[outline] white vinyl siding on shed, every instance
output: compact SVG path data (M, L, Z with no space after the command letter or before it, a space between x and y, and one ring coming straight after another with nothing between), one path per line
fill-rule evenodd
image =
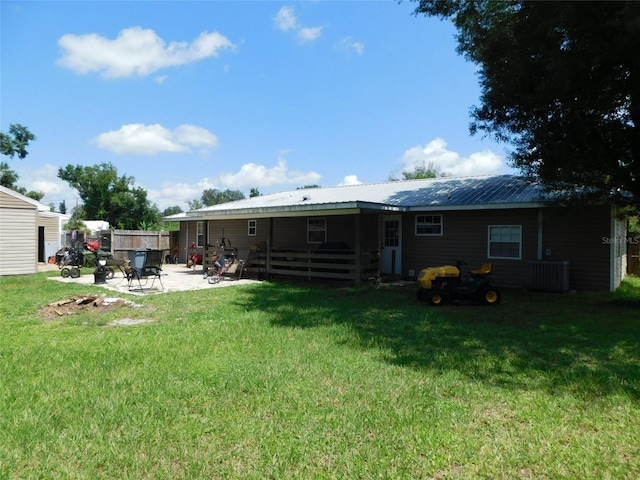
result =
M37 272L37 255L38 247L36 219L37 215L35 207L27 204L22 208L5 208L5 201L7 197L3 195L1 199L0 214L0 275L32 274Z

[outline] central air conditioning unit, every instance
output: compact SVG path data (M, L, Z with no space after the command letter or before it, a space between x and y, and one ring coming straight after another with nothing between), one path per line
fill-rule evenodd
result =
M569 279L569 269L570 263L567 261L528 261L528 288L531 290L553 292L567 292L570 286Z

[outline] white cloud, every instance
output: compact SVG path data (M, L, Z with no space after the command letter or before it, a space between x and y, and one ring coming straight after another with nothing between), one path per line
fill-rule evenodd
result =
M299 23L292 6L283 6L278 12L274 18L274 22L277 28L283 32L292 31L297 32L297 38L302 43L314 41L316 40L322 35L323 26L311 27L304 26Z
M187 202L201 197L202 193L206 188L201 188L196 184L164 182L161 186L159 190L146 188L147 192L147 198L158 206L159 210L164 211L167 207L177 206L181 207L184 211L188 211Z
M343 38L336 43L336 48L347 53L354 53L361 56L364 52L364 45L362 42L354 40L352 37L348 36Z
M343 179L338 185L339 186L359 185L363 183L358 179L356 175L346 175Z
M118 130L103 133L96 137L95 142L99 148L120 154L155 155L160 152L189 152L191 147L199 147L205 150L217 146L218 140L216 136L204 128L186 124L178 127L173 131L159 124L147 125L139 123L124 125Z
M168 44L151 29L145 29L138 26L121 30L116 38L112 40L94 33L82 35L65 34L57 41L63 52L62 56L57 63L80 74L99 72L106 78L117 78L149 75L163 68L191 63L211 57L218 57L220 50L236 48L229 39L217 32L203 32L192 42L172 42Z
M297 35L300 42L306 42L313 41L320 37L323 27L304 27L299 30Z
M67 213L71 213L71 211L79 197L77 191L66 182L57 177L58 171L58 167L50 164L45 164L35 170L28 166L20 166L15 169L19 176L18 185L23 187L30 191L36 191L45 193L45 195L40 202L54 205L56 211L58 211L59 204L64 200L67 208Z
M216 147L218 144L218 138L206 129L194 125L184 124L175 129L174 134L177 142L188 145L202 147Z
M201 197L203 191L207 189L226 190L224 189L239 190L246 195L251 188L257 188L261 190L287 185L302 186L312 184L317 184L322 175L312 171L305 172L290 170L284 158L279 158L277 165L270 167L254 163L243 164L236 173L225 173L215 178L201 178L197 183L164 182L159 190L147 189L149 200L157 204L161 211L170 206L177 205L187 211L187 202Z
M219 182L227 188L234 189L245 189L255 187L268 187L276 185L292 184L300 186L317 183L322 176L314 171L305 172L289 170L286 160L283 158L279 158L277 165L270 168L263 165L252 163L244 164L237 173L227 173L223 174L218 177Z
M455 152L447 149L447 142L441 138L436 138L424 146L415 146L406 151L401 158L401 171L412 171L417 167L434 167L440 172L448 175L461 176L477 175L495 173L505 166L503 158L489 150L475 153L466 158Z
M294 12L294 8L289 6L283 6L279 11L277 15L274 17L274 21L278 29L282 31L286 31L294 29L297 29L298 25L297 19Z

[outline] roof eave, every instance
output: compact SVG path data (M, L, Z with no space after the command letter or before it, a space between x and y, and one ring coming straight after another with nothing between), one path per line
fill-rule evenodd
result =
M471 204L462 204L454 205L450 204L442 205L428 205L412 206L407 208L407 211L412 212L435 211L465 211L506 209L539 208L546 206L541 202L510 202L506 203L493 203Z

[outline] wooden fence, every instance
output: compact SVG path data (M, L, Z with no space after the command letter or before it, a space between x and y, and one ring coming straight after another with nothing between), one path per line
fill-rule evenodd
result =
M627 274L640 275L640 236L635 237L631 237L630 236L631 240L627 242Z
M133 249L139 249L146 248L158 250L165 250L168 255L170 251L170 232L166 231L119 230L107 230L99 232L101 249L111 252L116 259L128 259L127 251Z

